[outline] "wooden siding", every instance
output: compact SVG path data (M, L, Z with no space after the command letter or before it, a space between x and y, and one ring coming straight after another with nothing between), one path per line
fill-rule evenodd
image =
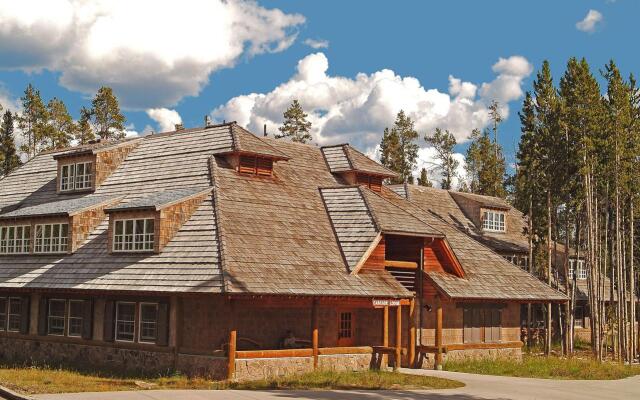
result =
M140 141L134 141L132 142L125 142L125 143L106 150L99 151L95 156L96 160L94 165L95 173L94 178L95 184L94 188L100 186L121 164L131 152L139 145Z
M361 269L384 270L385 266L385 241L384 236L379 242L375 248L371 253L363 265Z

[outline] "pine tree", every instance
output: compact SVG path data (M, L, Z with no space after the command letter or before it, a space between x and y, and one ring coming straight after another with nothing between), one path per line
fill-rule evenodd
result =
M456 171L460 162L453 157L453 148L457 143L455 138L447 129L443 132L440 128L436 128L434 134L430 137L425 136L425 140L435 148L437 156L440 163L439 168L441 172L441 188L448 190L452 189L453 179L457 177L457 173Z
M16 150L14 135L14 120L13 115L9 109L4 113L0 127L0 157L2 161L0 169L0 175L5 176L22 164Z
M305 113L297 99L294 99L292 103L284 113L284 120L283 125L279 128L280 134L276 134L276 139L285 138L290 138L291 141L301 143L306 143L312 140L312 137L310 131L312 125L311 122L307 121L308 114Z
M465 157L465 167L469 184L469 189L473 193L504 198L506 197L506 191L504 187L504 180L506 172L506 167L501 145L492 142L489 131L486 129L481 132L478 130L474 130L471 135L471 143L468 148Z
M20 130L25 138L26 143L21 146L21 150L30 158L34 157L40 149L40 144L43 138L47 119L47 110L40 96L40 92L30 84L26 88L24 95L21 99L22 105L22 112L16 119Z
M381 148L381 163L399 174L398 178L392 179L392 183L413 183L414 179L412 173L416 165L418 146L414 141L418 138L418 134L414 127L414 123L409 117L405 115L404 111L400 110L391 129L385 128L380 146Z
M431 187L433 186L431 182L428 177L428 172L426 168L422 168L421 170L420 177L418 177L417 181L418 185L427 187Z
M102 139L122 139L126 136L124 130L125 116L121 114L118 101L111 88L102 86L98 91L92 102L91 114L93 127L97 135Z
M75 134L75 124L72 118L69 114L65 105L62 101L54 97L47 105L47 114L48 118L42 140L43 144L46 149L58 149L68 147Z
M80 111L80 118L76 124L74 131L75 135L74 138L79 145L84 145L95 139L95 135L92 128L91 123L91 111L83 106Z

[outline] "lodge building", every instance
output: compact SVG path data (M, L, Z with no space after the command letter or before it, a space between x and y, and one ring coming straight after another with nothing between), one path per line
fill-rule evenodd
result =
M431 368L452 358L486 356L521 357L520 303L564 302L567 298L460 230L449 218L438 213L443 204L440 198L419 205L381 182L395 174L346 144L321 148L256 136L232 122L114 142L100 142L52 152L44 151L0 181L0 359L4 361L37 361L62 365L152 373L176 371L216 378L246 379L325 368L356 369L402 366Z

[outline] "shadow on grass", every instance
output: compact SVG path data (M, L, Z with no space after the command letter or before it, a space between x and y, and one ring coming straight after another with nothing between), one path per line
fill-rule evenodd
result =
M465 394L446 392L450 389L445 389L441 392L414 391L404 390L359 391L361 390L339 391L294 391L270 392L273 398L294 399L321 400L371 400L394 399L414 399L437 400L480 400L486 398ZM503 399L491 398L494 400L509 400Z

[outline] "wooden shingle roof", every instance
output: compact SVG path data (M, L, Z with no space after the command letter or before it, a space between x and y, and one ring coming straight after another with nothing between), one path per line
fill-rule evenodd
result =
M114 203L121 198L117 196L101 195L88 196L46 203L21 207L10 211L0 213L0 219L7 219L31 217L50 216L59 216L57 215L69 216L79 212L97 207L103 205Z
M396 177L397 173L372 160L368 157L347 144L338 144L340 145L326 146L321 148L326 163L332 173L339 173L352 171L376 175L384 177Z

